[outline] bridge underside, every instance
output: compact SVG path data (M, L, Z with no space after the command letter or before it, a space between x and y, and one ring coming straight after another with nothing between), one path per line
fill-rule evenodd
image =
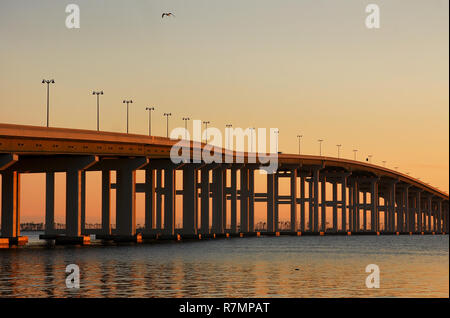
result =
M46 173L45 235L60 234L76 239L93 232L100 235L136 236L136 192L145 193L145 224L143 234L183 235L241 233L260 231L274 232L285 231L310 233L331 232L373 232L405 232L418 233L425 232L448 233L449 200L402 180L358 169L348 169L330 164L281 163L276 173L267 175L267 190L261 193L255 192L255 172L260 168L255 164L230 163L218 164L174 164L168 159L154 159L147 157L78 155L24 155L0 154L0 171L2 180L1 237L20 238L20 175L24 173ZM85 228L86 212L86 171L102 171L102 228L94 231ZM66 173L66 227L63 231L55 229L55 175L58 171ZM255 225L255 205L258 201L266 203L266 222ZM183 224L181 229L175 228L177 195L182 195L182 214ZM116 228L111 227L111 191L116 191ZM280 205L290 206L290 218L288 222L280 222ZM290 191L288 195L280 195L280 181L288 178ZM182 190L176 190L176 170L182 171ZM145 170L145 183L136 183L137 170ZM111 171L116 172L116 184L111 182Z

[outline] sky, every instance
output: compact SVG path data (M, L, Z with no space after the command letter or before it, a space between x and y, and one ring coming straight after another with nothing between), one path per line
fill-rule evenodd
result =
M323 139L322 154L337 157L337 144L342 144L341 157L353 159L353 149L358 149L358 160L373 154L373 163L393 167L449 192L449 123L448 58L449 2L444 0L422 0L372 1L350 0L325 1L321 0L246 0L134 1L98 0L48 1L2 0L0 4L0 122L44 126L46 116L46 89L41 79L56 79L50 90L50 126L96 130L96 101L91 90L104 90L100 103L100 126L103 131L126 131L126 108L122 101L130 98L130 133L146 134L148 125L145 107L154 106L153 134L165 135L165 112L171 112L170 127L183 126L182 117L211 121L211 126L224 130L226 123L238 127L279 128L279 150L285 153L298 153L297 135L302 134L302 153L319 154L318 139ZM26 176L22 183L22 220L43 221L44 175ZM80 29L67 29L65 8L70 2L80 6ZM367 29L365 8L370 2L380 6L380 29ZM88 203L88 210L98 211L98 201ZM161 18L162 12L173 12L176 16ZM99 182L94 177L91 187L96 188Z

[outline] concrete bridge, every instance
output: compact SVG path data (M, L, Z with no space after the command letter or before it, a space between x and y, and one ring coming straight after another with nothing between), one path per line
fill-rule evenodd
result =
M170 159L170 149L178 141L160 137L83 130L0 124L0 171L2 178L1 241L8 244L23 244L27 240L20 235L20 175L24 173L46 173L45 235L41 238L70 242L87 243L92 232L102 239L138 241L142 238L174 237L195 238L201 236L254 235L255 202L266 202L266 234L279 235L279 205L290 205L290 233L296 235L323 234L429 234L448 233L449 195L419 180L393 170L364 162L320 156L285 154L278 154L278 171L267 175L267 190L262 193L255 192L255 171L262 167L249 161L248 153L232 152L234 158L244 160L240 163L186 163L174 164ZM102 171L102 227L98 231L85 228L86 171ZM55 172L66 172L66 230L54 229L55 201ZM142 233L136 233L136 192L145 192L145 227ZM182 230L175 227L177 194L182 196ZM116 229L111 228L111 190L116 190ZM279 195L279 181L282 177L290 180L290 195ZM182 190L176 190L176 170L182 170ZM145 183L136 183L136 170L145 170ZM191 152L202 149L206 144L191 144ZM116 184L111 183L111 171L116 171ZM327 208L332 209L332 219L327 221ZM231 220L231 227L226 229L228 212ZM331 184L332 191L327 195L327 183ZM223 156L232 150L221 149ZM236 222L239 205L240 223Z

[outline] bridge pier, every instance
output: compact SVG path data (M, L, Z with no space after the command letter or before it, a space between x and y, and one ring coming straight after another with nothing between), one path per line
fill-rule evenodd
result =
M237 233L237 168L232 167L230 170L230 206L231 232L233 234Z
M50 235L55 233L55 224L54 220L55 214L55 172L46 172L46 191L45 196L46 194L45 217L45 234Z
M210 234L209 227L209 205L210 191L209 170L208 166L201 168L201 234Z
M196 235L198 231L198 223L197 196L197 182L198 184L197 175L197 169L193 165L187 164L183 169L183 234L188 235Z
M297 231L297 179L297 168L295 168L290 170L291 175L290 176L290 229L293 233Z
M145 224L144 233L149 234L153 233L153 231L156 227L156 170L152 168L150 163L150 166L145 169Z
M254 232L255 221L254 213L255 215L255 193L254 188L255 190L254 181L254 169L250 168L248 172L249 181L248 188L248 198L249 212L249 216L248 223L249 221L248 229L249 227L249 232Z
M20 236L20 173L16 171L8 171L2 173L2 196L1 233L1 237L6 238L15 238Z
M272 173L274 174L267 174L267 231L270 232L274 232L276 231L275 222L275 200L276 202L275 193L275 183L276 173Z
M305 212L305 203L306 199L305 194L305 187L306 177L302 174L301 173L300 182L300 230L301 232L305 232L306 229L305 224L306 223L305 220L306 215Z
M320 230L321 232L325 232L326 230L326 206L327 208L326 201L326 181L327 179L325 175L322 175L321 178L321 219Z
M217 166L212 172L213 177L212 190L212 195L213 199L212 204L212 229L215 234L223 234L224 232L223 216L224 212L223 207L224 209L224 198L225 194L224 189L224 182L226 182L226 174L223 174L227 172L221 166Z
M111 235L111 170L102 170L102 201L101 206L102 212L101 210L102 215L101 222L101 233L104 235Z
M347 232L347 175L343 175L341 178L341 225L342 231Z
M244 166L240 170L240 181L241 179L240 186L240 232L245 233L249 232L249 172L248 168Z
M379 228L378 217L378 205L379 201L378 192L378 178L373 178L370 183L371 195L371 230L374 232L378 232Z

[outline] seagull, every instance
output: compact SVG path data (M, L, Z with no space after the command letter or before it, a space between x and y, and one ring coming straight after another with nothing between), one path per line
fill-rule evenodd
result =
M164 16L171 16L175 17L175 15L173 13L169 12L167 13L162 13L162 18L164 18Z

